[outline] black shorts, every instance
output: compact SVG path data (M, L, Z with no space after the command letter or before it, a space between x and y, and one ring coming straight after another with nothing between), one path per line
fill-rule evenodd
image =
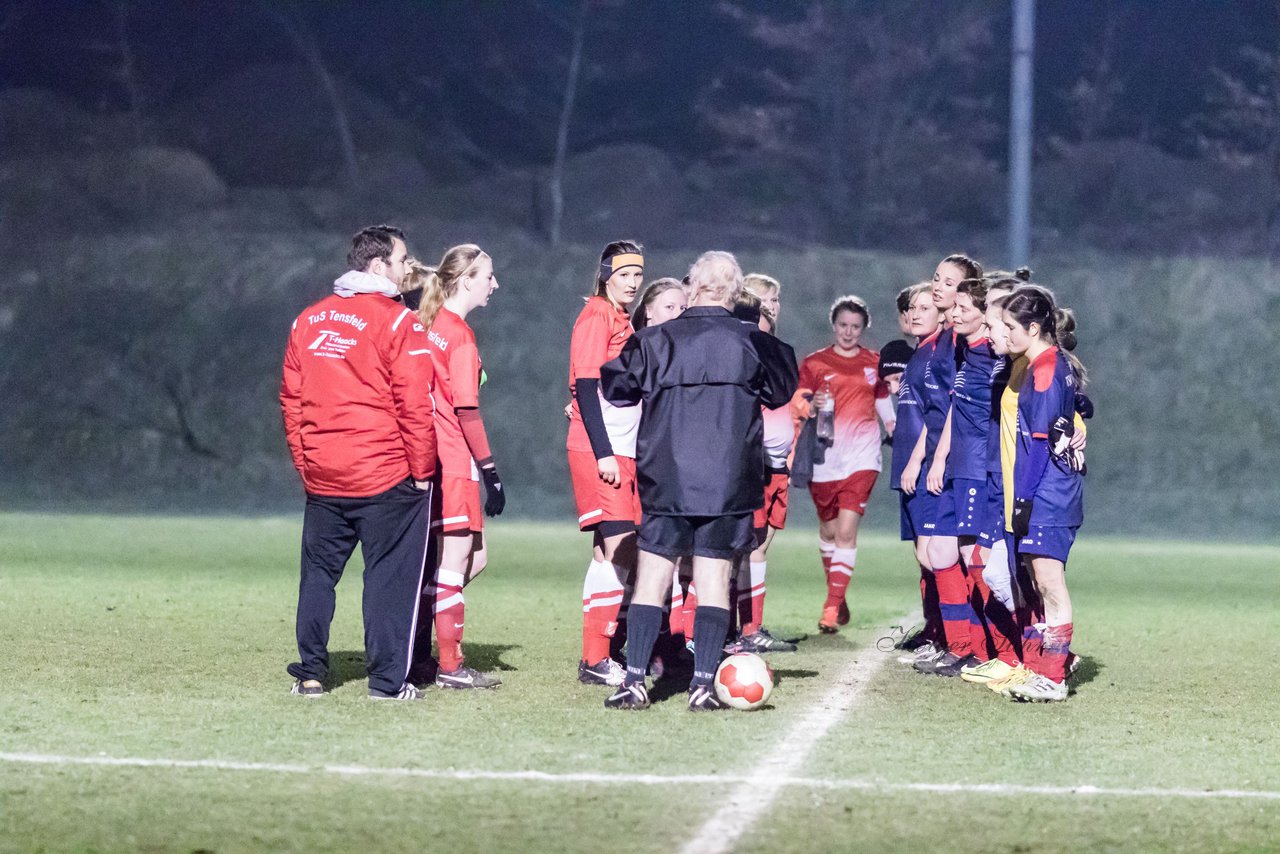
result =
M641 550L671 558L690 555L716 559L731 559L737 554L751 549L753 545L753 513L735 515L703 517L693 516L661 516L647 514L642 516L637 545Z

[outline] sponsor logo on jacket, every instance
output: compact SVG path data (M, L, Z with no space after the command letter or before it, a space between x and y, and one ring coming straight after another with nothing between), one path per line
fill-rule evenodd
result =
M330 330L322 330L314 340L308 345L307 349L313 351L318 355L343 358L346 352L358 343L358 339L342 337L341 333Z

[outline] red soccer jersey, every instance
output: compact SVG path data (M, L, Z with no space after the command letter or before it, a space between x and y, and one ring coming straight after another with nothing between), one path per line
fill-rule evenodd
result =
M879 471L881 467L881 437L875 411L876 393L886 394L878 380L879 355L877 351L863 348L854 356L840 356L831 346L806 356L800 367L798 393L817 392L828 382L835 399L834 419L835 425L834 445L827 450L824 463L815 466L812 480L816 482L843 480L855 472L865 470Z
M619 355L626 342L634 333L628 314L601 296L592 296L586 303L574 324L570 350L569 388L573 397L567 444L569 451L592 451L574 392L575 381L580 378L599 379L601 366ZM633 458L636 428L641 407L614 407L602 399L602 409L607 430L616 453Z
M348 298L332 295L305 310L294 322L285 353L280 396L286 432L293 460L309 494L363 498L383 492L410 476L423 481L436 471L436 444L431 393L434 376L425 333L413 312L398 302L378 294L358 294Z
M442 306L427 334L430 345L431 360L435 371L435 421L441 472L448 476L478 479L478 473L470 450L465 440L457 414L458 408L477 408L481 370L481 363L473 331L463 318Z

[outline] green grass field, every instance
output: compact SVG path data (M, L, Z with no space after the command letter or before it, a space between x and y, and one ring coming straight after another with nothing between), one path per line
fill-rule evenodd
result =
M430 690L423 704L372 703L365 697L357 565L342 583L332 642L336 688L317 702L291 697L284 665L292 659L299 523L296 519L213 519L0 515L0 850L197 851L396 849L673 852L755 773L759 760L801 727L840 671L918 602L906 547L881 535L865 536L853 587L854 623L839 636L807 636L796 654L771 656L780 681L770 706L758 712L690 715L679 692L642 714L604 711L605 691L575 682L587 539L566 526L500 521L493 528L491 567L467 590L469 663L499 672L506 684L487 694ZM1076 649L1087 659L1068 703L1026 707L957 681L918 676L891 659L800 764L796 774L733 847L743 851L1259 851L1280 849L1280 734L1274 662L1280 607L1280 548L1086 539L1076 547L1070 575L1076 608ZM807 635L814 627L822 595L811 530L798 526L781 534L771 556L766 621L778 635ZM1099 787L1102 792L1068 792L1056 787ZM672 778L641 783L637 773Z

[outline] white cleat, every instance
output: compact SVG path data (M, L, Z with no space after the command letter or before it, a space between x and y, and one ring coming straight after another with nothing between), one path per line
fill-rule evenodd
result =
M1055 682L1040 674L1035 674L1020 684L1010 685L1008 689L1009 696L1013 699L1020 702L1055 702L1067 700L1069 691L1065 682Z

